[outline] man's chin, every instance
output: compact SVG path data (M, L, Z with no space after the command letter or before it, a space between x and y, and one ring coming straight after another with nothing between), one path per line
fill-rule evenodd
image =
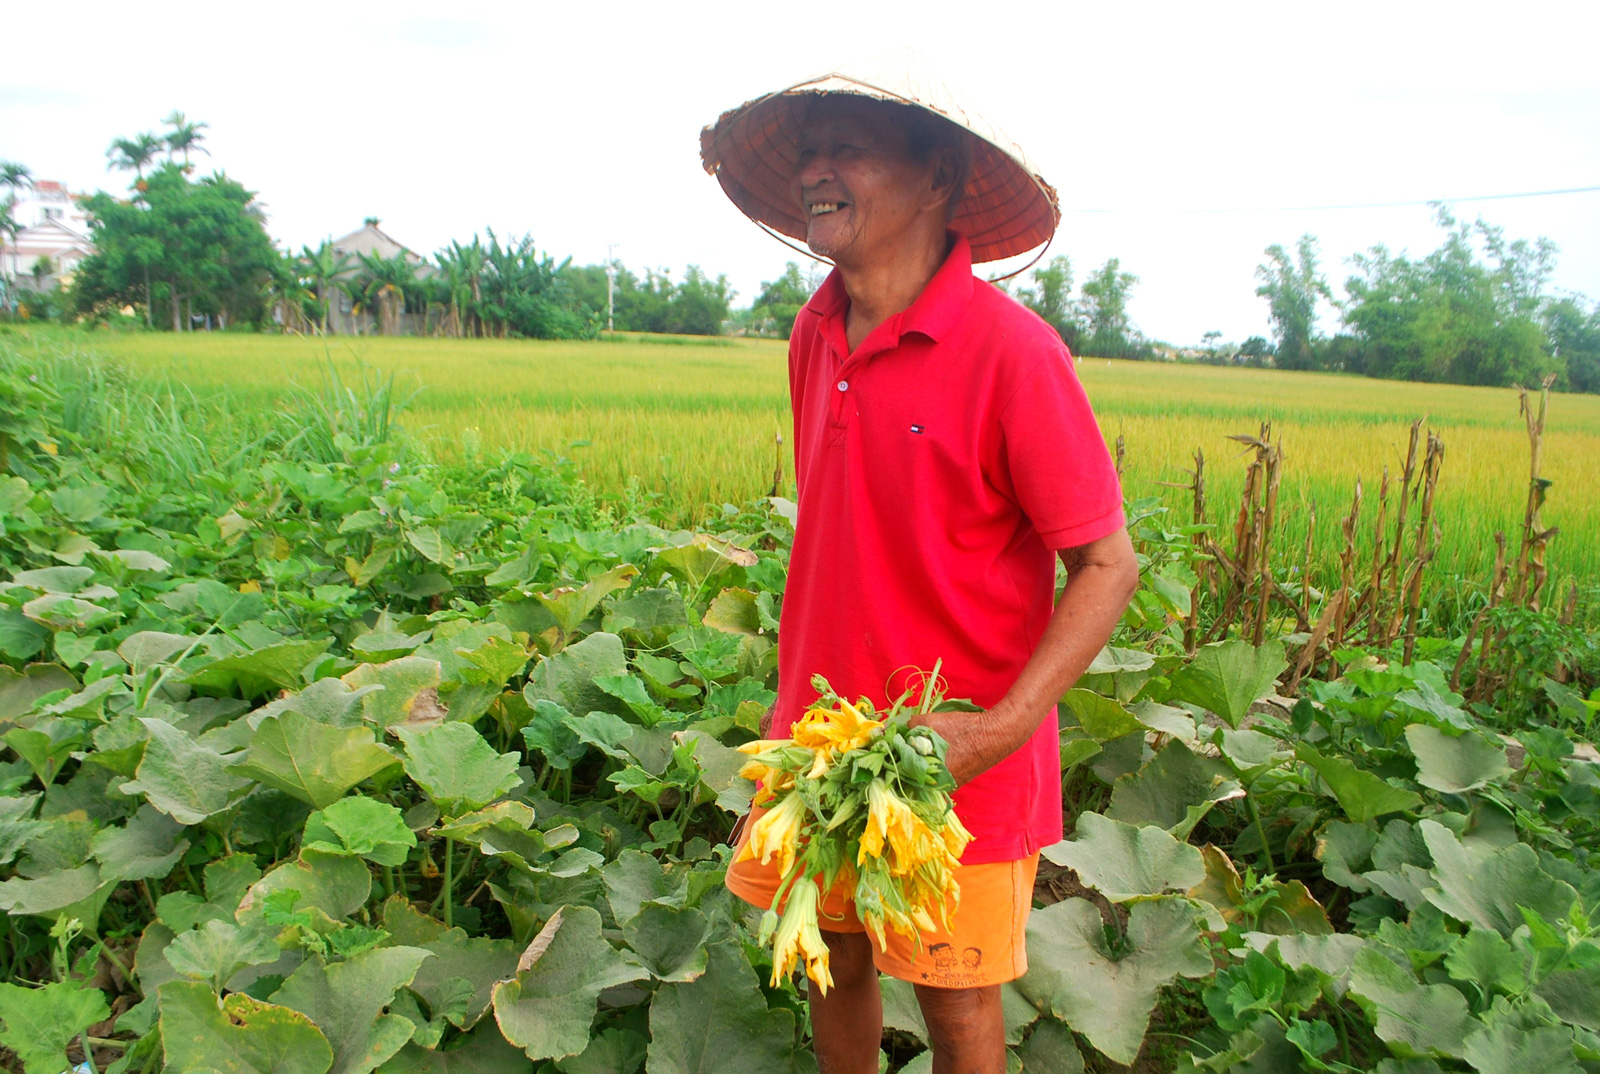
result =
M817 256L834 260L848 247L849 243L836 236L808 234L805 245Z

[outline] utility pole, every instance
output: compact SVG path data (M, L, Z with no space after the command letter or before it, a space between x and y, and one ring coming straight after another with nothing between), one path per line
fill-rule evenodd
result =
M620 243L607 243L608 256L606 264L607 284L607 332L614 332L614 297L615 267L614 250Z

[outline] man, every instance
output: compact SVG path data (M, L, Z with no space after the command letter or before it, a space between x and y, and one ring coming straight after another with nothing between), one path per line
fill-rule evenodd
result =
M799 514L780 626L779 696L770 734L781 738L815 697L809 678L822 673L843 696L866 695L883 704L940 659L949 696L972 698L984 711L923 717L948 740L957 813L975 836L957 872L962 897L950 927L876 949L842 890L825 892L819 908L835 987L810 997L814 1044L822 1074L873 1074L883 1033L878 970L913 983L928 1026L938 1074L998 1074L1006 1068L1000 985L1025 973L1024 928L1040 849L1062 838L1056 703L1103 647L1137 585L1138 567L1126 532L1117 477L1060 338L1034 315L971 273L972 261L1024 251L1047 240L1058 218L1051 190L1023 165L1019 149L963 111L964 127L918 104L928 79L872 80L836 74L730 111L702 137L706 164L745 213L835 262L835 270L798 316L789 347ZM779 884L775 870L750 859L730 869L728 888L757 906L768 906ZM1052 610L1056 556L1066 566L1067 582Z

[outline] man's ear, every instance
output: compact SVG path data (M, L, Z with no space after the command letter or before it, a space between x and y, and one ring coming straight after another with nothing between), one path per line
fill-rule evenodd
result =
M951 205L956 192L954 188L961 178L961 164L957 150L949 147L939 147L932 151L929 198L930 204L946 209Z

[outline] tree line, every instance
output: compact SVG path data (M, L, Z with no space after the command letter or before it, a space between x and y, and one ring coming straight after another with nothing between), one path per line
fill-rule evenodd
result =
M1011 289L1014 296L1057 331L1072 353L1107 358L1145 360L1156 356L1155 346L1134 326L1127 307L1138 276L1123 269L1119 258L1110 258L1084 280L1075 297L1072 293L1074 280L1069 257L1057 256L1030 274L1031 285Z
M162 131L115 139L107 150L108 167L134 173L127 197L99 192L86 200L97 253L81 262L66 293L28 296L40 312L101 320L131 306L150 328L241 327L320 333L336 330L335 301L368 331L469 337L592 338L609 324L619 331L712 335L727 332L787 338L796 314L821 281L821 271L791 262L741 310L727 279L690 264L679 281L666 269L557 262L528 237L501 239L491 230L440 250L431 258L342 253L329 241L294 252L280 250L269 237L257 195L221 171L196 178L193 157L205 153L205 125L174 110ZM1074 353L1109 358L1174 357L1479 385L1535 384L1550 376L1559 388L1600 393L1600 305L1579 294L1550 291L1557 250L1547 239L1513 241L1482 219L1467 224L1439 206L1440 247L1418 258L1378 245L1350 259L1351 271L1337 297L1321 268L1315 236L1303 235L1292 246L1270 245L1256 271L1256 294L1267 302L1272 339L1254 337L1235 347L1208 332L1201 347L1178 349L1148 339L1131 320L1128 303L1139 278L1112 257L1076 285L1071 260L1059 255L1005 289L1054 328ZM0 161L0 239L14 244L18 230L12 208L32 177L22 165ZM1333 309L1339 324L1330 335L1318 331L1319 309Z
M205 125L176 112L166 118L167 131L114 139L107 151L108 168L133 173L126 197L99 192L85 200L96 252L79 264L69 287L59 294L26 296L32 315L106 320L131 307L148 327L175 330L237 327L323 333L335 330L334 302L367 330L389 335L405 330L464 337L590 338L607 325L606 272L614 272L614 326L620 331L720 334L730 321L734 292L725 275L712 275L691 264L678 282L667 269L646 269L641 277L621 264L576 266L539 250L531 237L501 239L491 230L466 242L454 241L430 258L403 253L391 258L339 251L330 240L295 252L280 250L266 231L264 213L255 193L220 171L197 178L192 157L204 153ZM0 183L11 190L0 206L0 237L14 244L16 192L32 181L26 167L0 161Z
M608 322L607 265L576 266L539 250L530 235L503 241L489 228L486 241L475 233L469 242L454 241L429 259L403 253L387 258L365 253L344 254L330 241L278 256L262 289L270 323L286 330L324 334L332 332L331 303L342 297L353 316L366 315L376 334L400 334L404 316L409 315L415 332L443 337L569 339L596 337ZM616 262L611 321L617 331L714 335L724 331L734 293L725 276L713 278L692 264L677 284L667 269L647 270L642 278Z
M1559 389L1600 393L1600 304L1575 293L1552 293L1549 284L1557 250L1547 239L1507 241L1503 230L1480 219L1467 224L1440 205L1435 220L1445 234L1439 248L1419 258L1395 253L1380 244L1352 258L1342 297L1335 297L1319 266L1315 237L1302 234L1292 252L1279 245L1269 246L1257 271L1257 294L1267 300L1274 344L1270 353L1279 368L1343 371L1384 378L1499 386L1537 384L1551 376ZM1340 329L1329 336L1317 332L1318 304L1330 305L1339 316Z
M1111 258L1074 291L1070 259L1057 256L1009 292L1058 331L1073 353L1098 357L1145 359L1163 357L1308 370L1348 372L1383 378L1498 386L1539 384L1548 376L1562 390L1600 393L1600 304L1575 293L1552 293L1549 283L1558 250L1548 239L1509 241L1502 230L1480 219L1467 224L1439 205L1435 220L1445 234L1439 248L1421 257L1393 253L1381 244L1353 257L1342 297L1335 294L1322 270L1315 237L1303 234L1291 248L1271 244L1256 269L1257 295L1266 300L1272 339L1253 337L1238 345L1222 343L1220 332L1207 332L1201 347L1180 349L1148 340L1127 317L1128 298L1138 279ZM1338 317L1338 329L1330 335L1318 331L1319 308L1331 308Z

